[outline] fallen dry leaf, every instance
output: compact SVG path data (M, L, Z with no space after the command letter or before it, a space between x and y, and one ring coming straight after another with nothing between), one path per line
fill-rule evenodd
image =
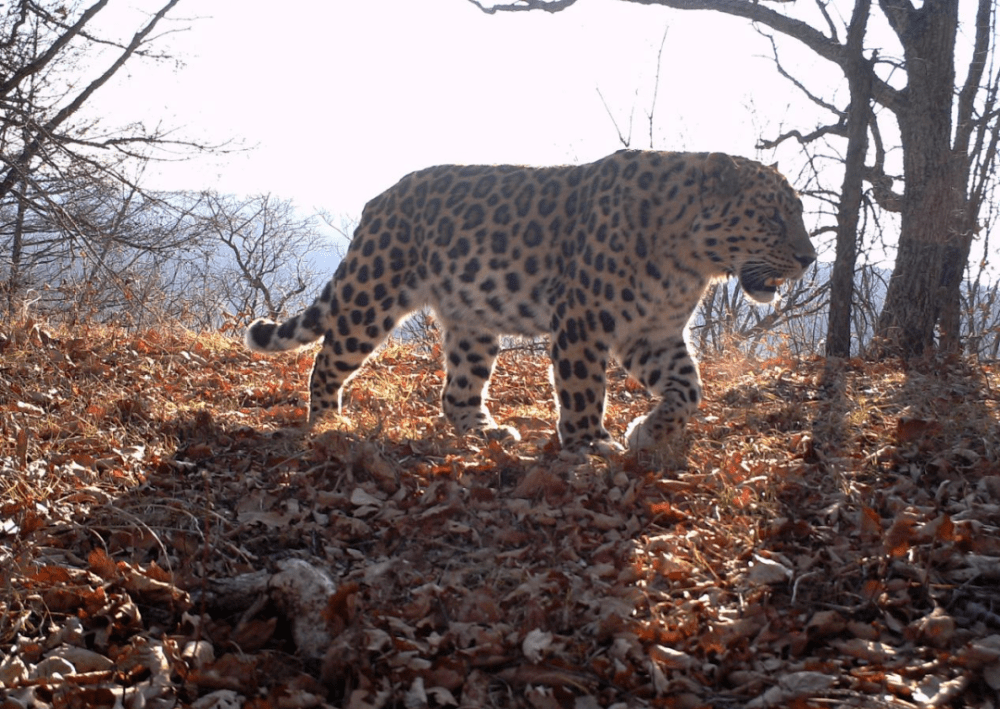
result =
M0 677L2 701L27 709L51 706L245 707L637 707L998 706L1000 687L1000 508L998 372L991 366L954 362L903 371L889 363L705 358L706 395L679 463L627 455L571 461L559 458L545 355L521 349L501 355L491 391L496 419L523 427L524 441L508 445L458 438L439 417L440 349L392 343L345 390L345 412L308 431L302 426L310 352L270 359L250 355L236 341L169 330L129 333L95 326L82 331L8 339L0 382ZM616 436L651 405L641 389L612 367L607 420Z

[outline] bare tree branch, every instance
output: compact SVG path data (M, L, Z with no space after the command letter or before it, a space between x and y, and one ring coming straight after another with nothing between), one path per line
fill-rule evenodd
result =
M840 116L842 120L846 118L846 111L841 110L812 93L805 85L786 70L780 60L777 44L773 35L763 32L759 32L770 41L772 48L772 54L775 64L777 70L781 76L790 82L812 102L836 115Z
M13 47L20 30L24 25L27 19L28 13L28 0L20 0L20 11L11 26L11 30L7 41L0 41L0 49L7 49Z
M975 117L975 100L982 87L982 79L985 72L989 55L990 42L995 29L990 21L994 11L991 0L979 0L976 22L976 31L973 54L966 80L958 96L956 123L955 152L971 161L975 155L979 157L979 164L972 177L973 184L970 190L970 213L978 214L985 184L978 179L980 175L988 175L996 155L996 147L1000 125L995 109L998 85L1000 85L1000 69L992 79L991 86L987 90L981 118L977 121ZM987 135L992 145L989 150L983 150ZM969 147L975 132L975 149L970 153Z
M776 148L784 142L792 138L796 139L799 144L804 145L815 141L827 135L836 135L842 137L846 135L846 124L842 122L834 125L822 126L809 133L805 134L796 129L788 131L771 140L761 139L757 142L756 147L761 150L771 150Z
M804 22L771 9L757 0L621 0L638 4L662 6L686 10L710 10L745 18L769 27L804 44L820 56L836 64L847 72L847 55L845 46L838 41L836 34L828 36ZM539 10L554 13L559 12L575 4L576 0L519 0L513 3L485 6L478 0L468 0L485 13ZM870 69L874 96L877 101L896 113L906 109L905 94L885 82Z
M58 38L49 49L37 57L34 61L30 62L11 74L0 86L0 97L6 96L17 85L27 77L39 71L45 66L76 36L80 33L88 22L101 10L107 5L108 0L99 0L82 14L78 21ZM21 20L22 24L26 11L26 6L23 7Z
M711 10L745 18L768 26L805 44L822 57L842 66L845 61L845 49L841 44L802 21L780 13L753 0L623 0L627 2L649 5L660 5L677 9L692 10Z
M872 185L871 195L880 208L888 212L900 213L903 208L904 196L892 190L893 180L878 166L866 166L864 172L865 179Z
M514 3L502 4L488 6L483 4L477 0L468 0L475 6L487 14L495 14L499 12L529 11L538 10L555 13L565 9L575 4L576 0L518 0Z
M68 104L42 126L34 130L34 136L15 160L0 184L0 200L4 197L27 168L32 159L38 154L44 143L48 142L57 128L86 102L94 92L102 86L117 72L136 51L162 18L176 5L179 0L169 0L153 17L144 28L137 32L118 58L103 74L93 81ZM101 6L108 0L102 0L93 7Z
M836 24L833 20L828 11L828 3L823 0L815 0L816 5L826 21L832 39L839 42L838 32L838 28Z
M797 18L774 9L773 0L621 0L627 2L686 10L710 10L744 18L795 40L838 66L854 87L860 81L870 88L871 101L893 113L897 122L905 195L893 192L893 179L885 172L885 151L876 118L881 115L869 108L867 121L875 151L875 164L863 170L872 187L870 194L883 209L901 212L895 266L875 328L880 344L874 353L912 358L934 350L951 351L959 345L961 285L984 195L995 188L1000 144L1000 115L997 110L1000 87L1000 68L995 73L997 44L995 0L978 0L972 55L964 81L956 83L956 38L961 23L958 0L878 0L878 5L902 50L902 60L863 57L861 45L843 44L825 0L814 0L826 26L820 30ZM559 11L573 2L524 0L491 8L494 13L505 9ZM794 136L804 143L841 130L839 125L822 127L808 135L792 130L775 140L762 143L771 146ZM805 92L808 97L841 117L844 113ZM867 6L868 0L855 0L855 9ZM854 128L863 128L855 111ZM802 91L803 86L785 73Z
M669 30L669 25L664 30L657 55L657 68L654 83L653 93L649 109L646 113L648 122L649 132L649 148L655 148L654 129L654 119L659 89L661 73L663 53Z
M619 141L624 148L630 148L631 144L632 115L630 115L629 124L629 135L625 136L606 101L599 87L596 90L601 100L606 112L611 120L617 133ZM634 104L633 106L633 116L634 114Z

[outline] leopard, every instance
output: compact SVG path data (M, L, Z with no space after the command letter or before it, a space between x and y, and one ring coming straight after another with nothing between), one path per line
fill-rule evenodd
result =
M344 256L314 303L282 322L258 318L246 329L245 344L256 353L292 350L322 339L310 374L308 426L341 405L345 385L406 317L429 308L442 331L444 367L441 408L456 433L519 440L516 429L496 423L487 406L488 388L503 336L546 337L561 451L604 454L653 448L681 433L703 399L699 367L688 341L689 324L710 284L733 276L752 302L771 303L783 282L802 277L818 256L805 225L801 197L776 167L722 152L675 152L625 149L587 164L538 167L514 165L441 165L413 172L367 203ZM614 360L652 395L652 408L628 425L621 446L604 426L609 364Z

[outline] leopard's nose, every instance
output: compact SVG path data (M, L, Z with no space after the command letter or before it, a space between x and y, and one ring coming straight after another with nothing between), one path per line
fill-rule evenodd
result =
M794 258L804 269L811 265L817 258L817 253L813 244L807 237L794 245Z
M797 254L793 257L801 264L802 268L806 268L812 264L816 259L816 255L814 251L810 253L802 254Z

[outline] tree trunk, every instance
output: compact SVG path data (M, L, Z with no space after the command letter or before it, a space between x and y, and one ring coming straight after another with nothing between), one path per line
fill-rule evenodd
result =
M22 188L18 196L17 208L13 233L8 280L6 287L8 318L13 318L15 306L19 304L21 293L21 272L23 252L24 230L27 200L26 194L27 190L26 181L21 181Z
M961 290L971 250L972 230L967 224L959 233L956 245L946 247L943 256L941 295L942 300L941 309L938 319L939 338L938 347L942 353L960 353L962 348L961 332L962 324L961 299Z
M958 0L928 0L917 10L906 0L879 0L883 10L904 47L908 81L902 110L897 112L903 150L905 194L901 216L901 229L896 263L876 329L879 354L911 358L934 351L935 327L949 299L958 296L958 289L950 284L960 284L964 262L959 261L964 250L962 242L970 237L965 231L965 182L961 168L962 156L955 156L951 144L953 95L955 84L954 54L958 12Z
M862 54L865 31L870 12L871 0L858 0L848 29L846 71L851 99L848 115L848 141L842 190L838 208L836 254L831 280L831 296L826 347L826 356L849 357L851 348L851 330L854 275L856 263L858 222L862 199L864 169L866 156L871 84L870 71Z
M983 83L984 69L993 70L996 49L995 0L978 0L973 51L967 76L956 97L955 47L958 22L958 0L877 0L903 50L906 87L897 89L898 71L889 82L867 66L873 100L896 116L901 136L905 197L897 197L879 159L870 176L876 200L887 210L902 212L896 265L876 327L877 353L907 358L920 356L935 349L935 328L939 329L941 349L955 349L959 342L962 280L986 185L990 183L1000 131L995 112L1000 76ZM831 31L822 31L756 0L622 0L630 3L671 7L684 10L711 10L749 19L796 40L840 67L849 79L855 67L848 46L840 43L825 2L819 5ZM469 0L485 12L532 10L562 11L577 0L522 0L486 7L477 0ZM840 288L834 308L845 307L846 282ZM838 311L834 332L840 338L843 313ZM846 225L839 223L839 233L846 234Z

